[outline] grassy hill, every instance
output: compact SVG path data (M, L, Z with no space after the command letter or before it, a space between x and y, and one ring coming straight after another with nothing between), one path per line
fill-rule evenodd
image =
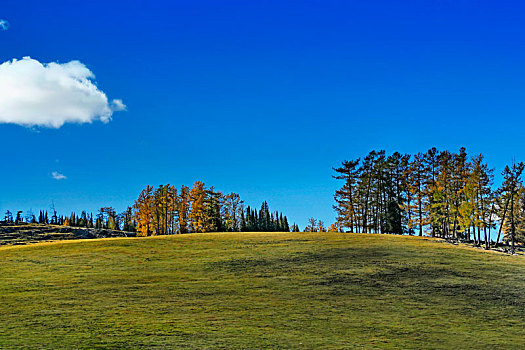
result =
M282 233L243 233L239 234L199 234L145 238L121 238L62 242L0 248L0 348L174 348L444 348L525 348L525 259L455 246L428 239L382 235Z

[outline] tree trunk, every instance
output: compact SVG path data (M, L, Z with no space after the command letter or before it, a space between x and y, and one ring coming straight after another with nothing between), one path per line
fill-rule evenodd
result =
M513 191L514 193L514 188L512 188L511 193L511 238L511 252L514 256L515 250L515 235L514 216L514 198Z
M497 247L499 243L500 238L506 215L508 207L509 201L508 199L507 202L505 206L503 215L498 232L497 241L496 239L495 247Z

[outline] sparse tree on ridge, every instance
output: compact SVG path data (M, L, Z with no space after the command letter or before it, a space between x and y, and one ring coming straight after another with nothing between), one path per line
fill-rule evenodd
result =
M314 218L312 217L308 219L308 225L305 227L304 232L318 232L319 227L318 226L318 221Z

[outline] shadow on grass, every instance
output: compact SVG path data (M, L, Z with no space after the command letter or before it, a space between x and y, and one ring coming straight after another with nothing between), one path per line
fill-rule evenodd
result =
M521 299L522 291L508 284L503 285L497 282L486 284L480 276L484 271L472 274L472 266L456 265L447 261L436 261L429 263L427 258L421 256L411 260L409 256L405 257L404 262L400 263L399 254L407 253L384 247L352 247L348 248L334 248L317 251L295 252L286 256L268 257L246 257L216 261L208 264L209 270L260 277L270 278L284 275L296 279L297 286L309 287L322 294L335 295L359 295L371 297L386 295L395 295L402 298L406 297L415 302L430 303L439 299L455 299L460 303L470 303L475 306L483 303L495 306L513 306L525 312L525 300ZM311 276L306 280L301 280L300 274Z

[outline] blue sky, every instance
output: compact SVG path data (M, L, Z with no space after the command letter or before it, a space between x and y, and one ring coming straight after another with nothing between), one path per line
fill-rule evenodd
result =
M9 30L0 31L0 63L28 56L43 63L78 60L96 75L97 87L111 99L122 99L128 110L114 113L110 123L66 124L57 129L0 124L1 169L0 211L48 208L52 199L61 213L112 206L120 210L131 204L143 187L167 182L178 186L200 180L223 191L240 193L247 204L258 206L267 199L271 209L283 211L303 228L310 215L330 223L334 221L333 193L341 184L331 178L332 168L345 159L361 157L374 148L413 154L434 147L455 150L464 145L470 154L482 152L497 174L513 159L524 160L525 54L525 7L518 2L468 1L259 1L52 1L48 2L3 0L0 5L0 18L10 22ZM67 179L54 180L53 171L66 175Z

